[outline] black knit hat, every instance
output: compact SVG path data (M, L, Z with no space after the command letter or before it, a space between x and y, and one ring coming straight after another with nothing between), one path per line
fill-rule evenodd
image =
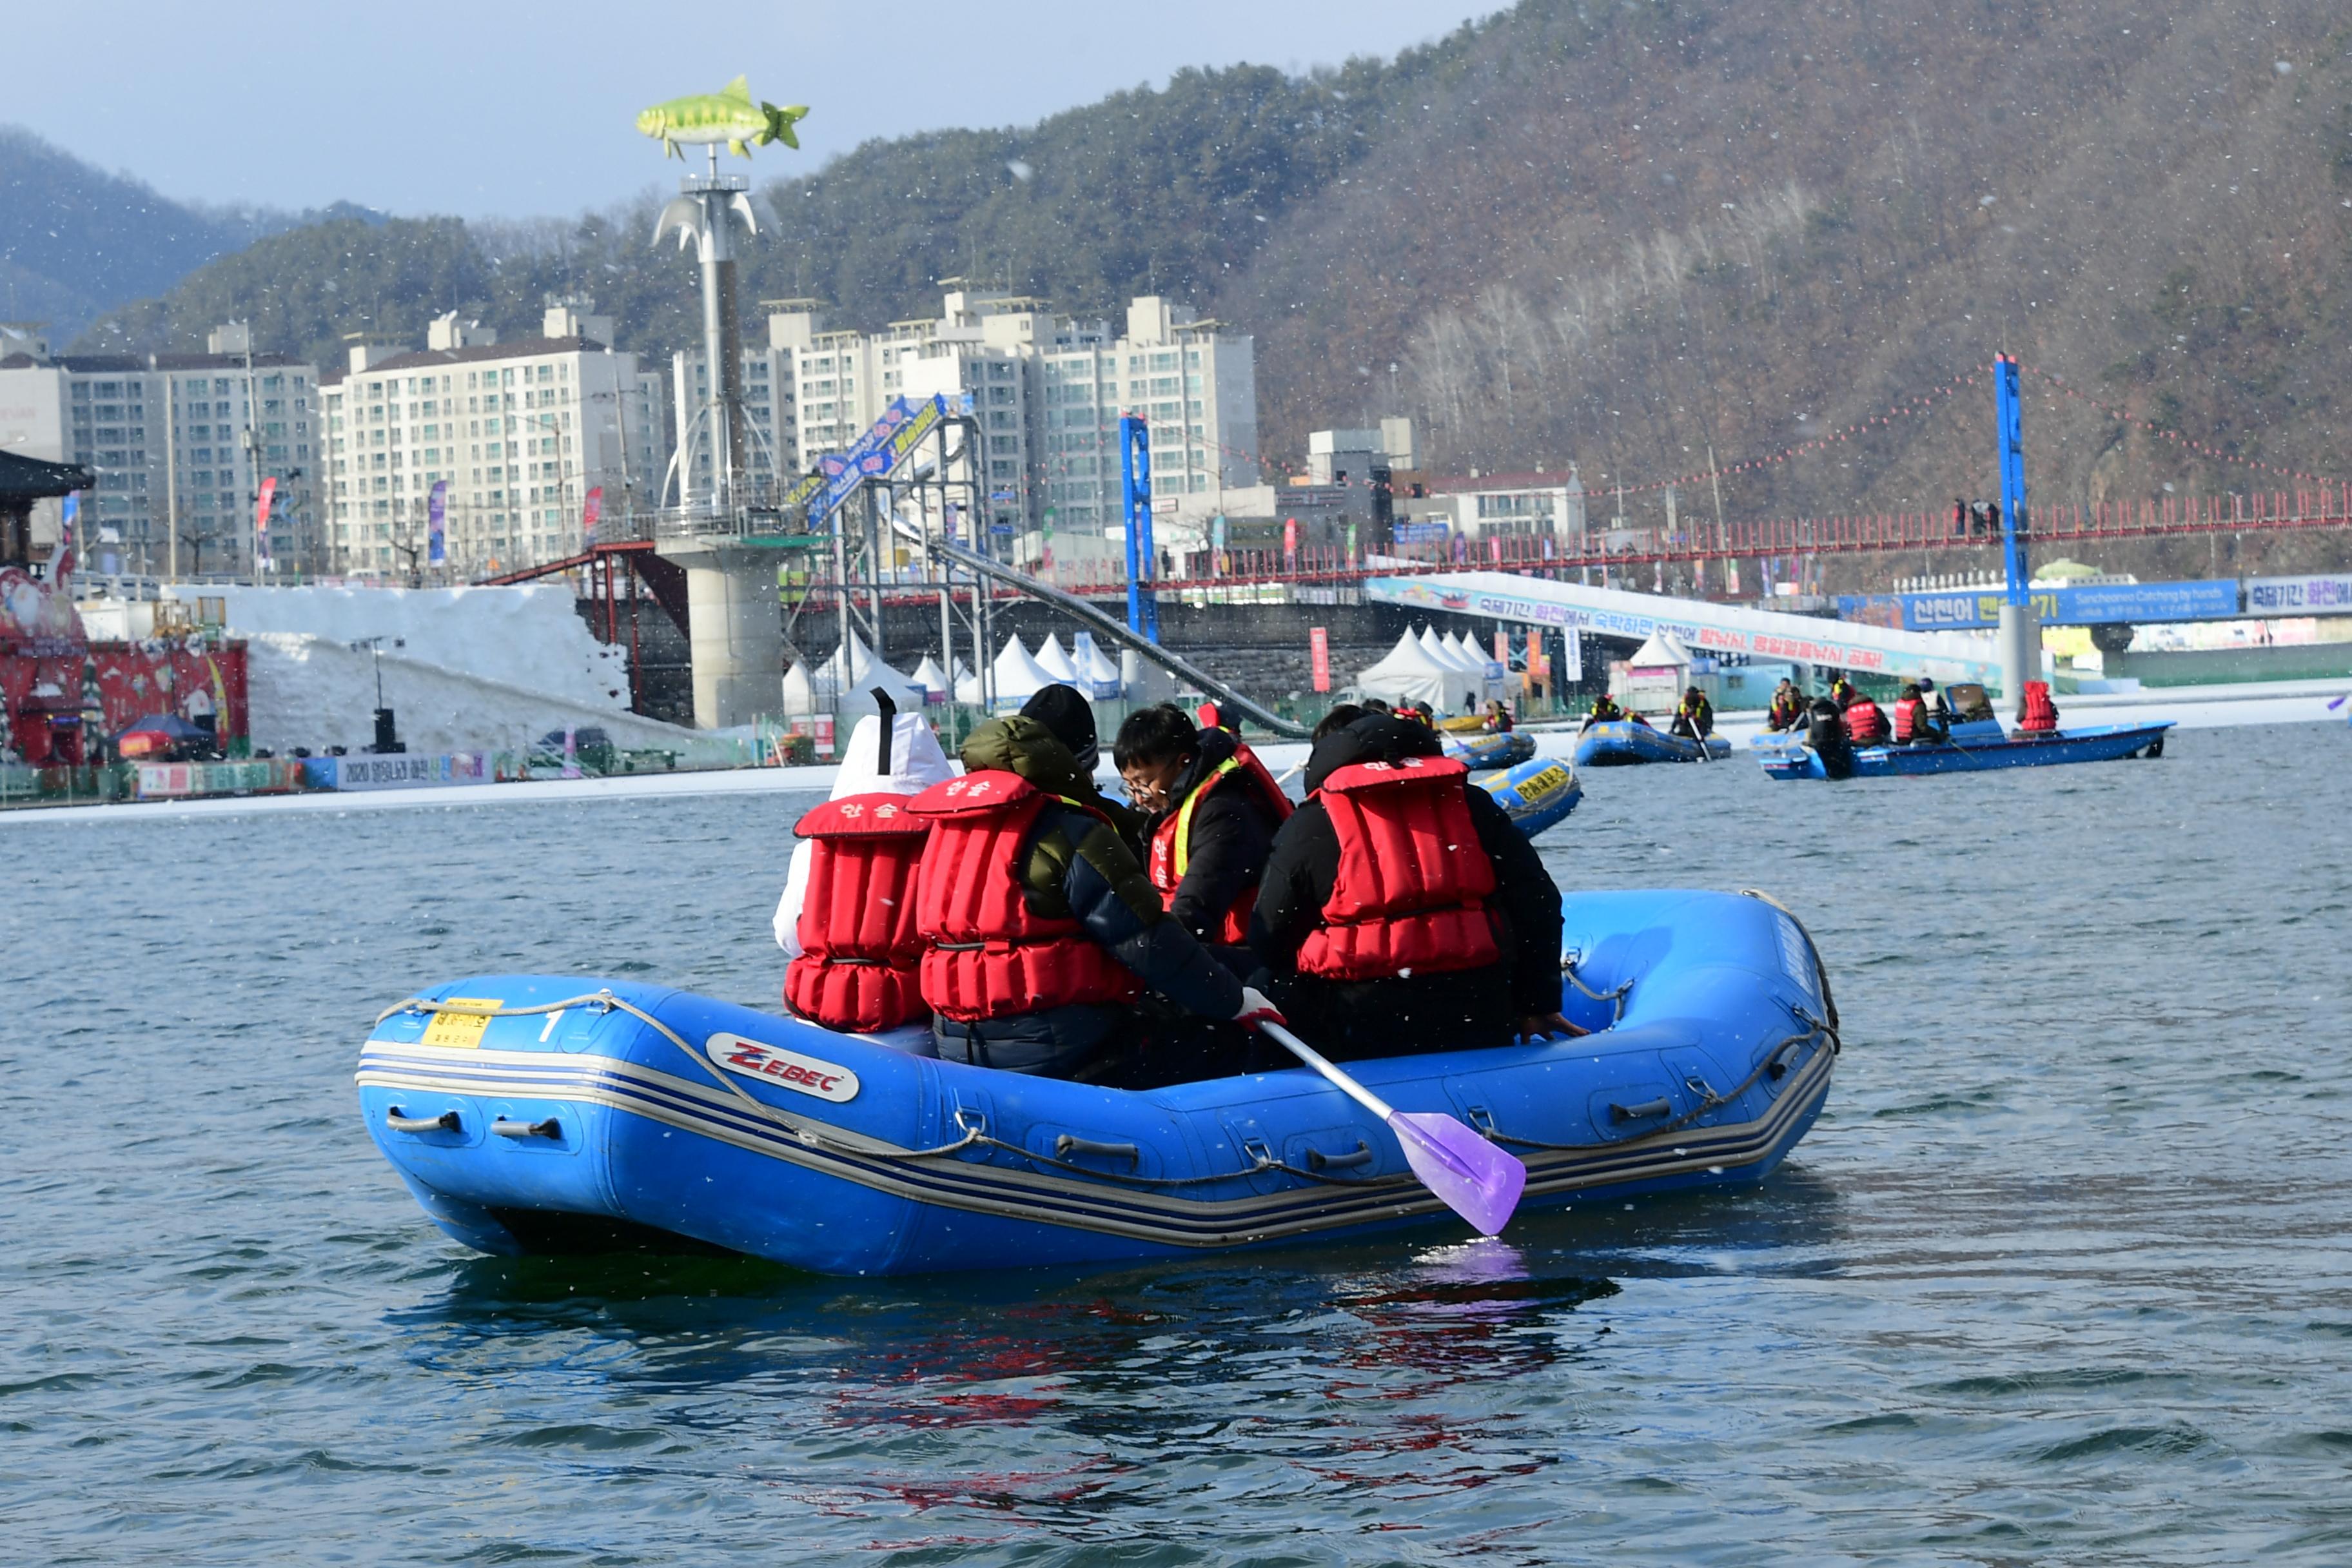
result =
M1021 715L1036 721L1066 746L1081 768L1091 773L1098 763L1099 749L1095 718L1087 698L1071 686L1057 683L1042 688L1022 707Z

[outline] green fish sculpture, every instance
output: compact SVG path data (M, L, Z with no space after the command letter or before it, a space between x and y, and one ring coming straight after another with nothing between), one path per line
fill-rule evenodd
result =
M800 144L793 126L809 112L805 106L780 107L751 99L746 76L738 76L719 93L684 96L644 110L635 122L641 133L662 142L667 156L681 157L679 144L709 145L722 143L733 153L749 158L751 146L778 142L796 150Z

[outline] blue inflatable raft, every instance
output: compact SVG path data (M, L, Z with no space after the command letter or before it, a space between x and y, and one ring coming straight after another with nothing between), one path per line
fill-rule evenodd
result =
M2086 726L2034 735L2009 735L1996 718L1953 723L1948 742L1854 748L1852 777L1876 777L2042 766L2137 757L2161 757L2171 721L2138 725ZM1751 748L1767 774L1780 780L1827 779L1830 775L1818 753L1804 742L1801 731L1755 736Z
M1533 735L1520 731L1501 732L1440 733L1444 754L1461 761L1474 771L1513 767L1535 757L1538 746Z
M1729 743L1724 737L1710 735L1703 743L1629 721L1615 721L1591 725L1581 732L1573 757L1578 767L1624 765L1652 763L1682 763L1723 759L1730 754Z
M367 1131L436 1224L467 1247L505 1255L702 1246L835 1275L873 1275L1166 1258L1458 1222L1411 1175L1387 1127L1304 1068L1135 1093L938 1061L728 1003L655 985L543 975L490 975L447 985L385 1012L362 1048L356 1081ZM1525 1208L1761 1182L1810 1128L1828 1091L1836 1047L1834 1007L1812 943L1793 917L1759 897L1658 890L1575 895L1567 901L1568 1014L1590 1037L1358 1063L1350 1070L1402 1110L1448 1110L1527 1162Z
M1472 775L1472 784L1488 792L1530 840L1569 816L1583 797L1580 784L1570 764L1557 758L1535 758L1496 772Z

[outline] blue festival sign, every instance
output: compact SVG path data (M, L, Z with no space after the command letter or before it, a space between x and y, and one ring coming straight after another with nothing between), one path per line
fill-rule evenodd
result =
M2251 578L2245 582L2245 607L2248 615L2265 616L2286 616L2352 615L2352 574L2335 574L2313 575Z
M2032 589L2029 598L2043 625L2133 624L2233 618L2242 614L2236 580L2204 580L2169 583L2084 584ZM1898 595L1904 629L1917 631L1977 629L1997 626L2004 594L1998 588Z

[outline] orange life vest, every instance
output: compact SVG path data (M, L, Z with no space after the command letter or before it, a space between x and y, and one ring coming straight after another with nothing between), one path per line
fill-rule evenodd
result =
M783 998L793 1012L838 1032L870 1033L919 1021L929 1016L918 977L924 945L916 923L915 873L930 827L901 795L871 792L825 803L806 813L795 826L795 836L811 841L810 876L796 931L803 952L788 966Z
M2048 682L2040 680L2029 680L2022 685L2022 713L2017 727L2020 731L2043 733L2055 731L2058 726L2058 712L2051 698Z
M1338 769L1321 783L1319 795L1340 844L1338 873L1322 911L1325 923L1308 935L1297 955L1298 971L1330 980L1359 981L1482 968L1501 962L1495 918L1486 903L1496 886L1493 864L1483 847L1468 808L1465 763L1451 758L1410 758L1397 763L1366 763Z
M1857 695L1845 710L1843 718L1850 740L1856 745L1874 743L1887 739L1888 726L1885 715L1872 700Z
M1246 744L1236 743L1234 755L1217 766L1188 794L1177 810L1165 815L1155 829L1150 847L1147 871L1165 907L1171 907L1189 866L1191 827L1195 806L1214 789L1228 787L1250 791L1276 826L1287 819L1294 807L1272 774ZM1249 921L1258 895L1255 885L1244 889L1227 911L1213 940L1228 946L1246 942Z
M931 833L919 859L915 897L917 926L925 945L920 963L921 992L935 1012L962 1023L1013 1016L1074 1004L1131 1002L1142 994L1140 981L1088 936L1078 919L1043 917L1029 908L1020 876L1032 828L1047 805L1056 802L1108 821L1082 804L1053 796L1010 772L985 770L934 784L913 801L910 809L931 823Z

